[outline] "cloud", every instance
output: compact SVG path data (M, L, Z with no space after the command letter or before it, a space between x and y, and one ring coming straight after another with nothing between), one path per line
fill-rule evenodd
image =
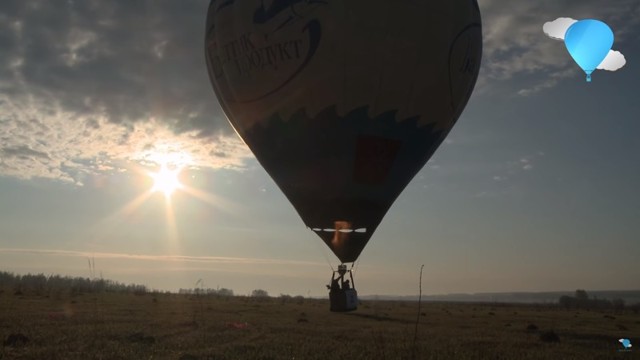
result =
M604 60L598 65L597 69L611 71L615 71L623 67L626 63L624 55L618 51L610 50Z
M485 199L503 197L519 196L528 191L528 183L534 174L538 164L545 164L541 161L545 155L541 150L536 152L520 156L515 158L499 160L495 162L485 163L479 171L484 173L486 177L484 181L474 181L474 193L470 194L472 198Z
M113 173L126 169L126 163L133 161L145 166L153 166L165 160L166 154L172 154L180 163L199 168L243 168L245 159L251 156L249 150L238 137L222 133L204 138L200 137L196 129L176 134L169 124L153 119L127 124L113 123L104 116L78 115L56 107L24 103L4 97L4 106L0 111L3 122L0 134L0 175L24 179L37 178L55 179L82 185L85 178L95 175Z
M518 90L517 94L521 96L528 96L549 88L551 88L558 84L562 79L574 76L575 74L575 69L571 68L563 71L557 71L550 74L545 80L538 83L528 88Z
M522 89L532 86L527 83L513 82L513 79L531 78L530 74L538 74L537 79L560 70L571 65L571 60L566 57L566 51L555 44L545 41L546 37L539 36L540 28L539 19L540 14L554 13L559 6L555 3L544 1L516 3L498 1L485 1L480 3L483 20L483 54L482 65L476 91L479 94L504 90L508 93L514 94L518 90L513 88L514 84Z
M544 156L543 152L539 151L538 153L522 156L517 160L512 160L507 162L500 166L501 172L493 175L493 180L498 182L508 180L517 180L518 176L519 176L534 169L534 165L538 162L540 158Z
M51 1L47 0L0 1L0 164L0 175L27 179L41 177L81 184L85 176L119 170L121 161L144 161L151 163L158 152L171 150L188 153L195 166L240 168L250 152L231 128L216 99L209 83L203 51L205 16L208 2L200 0L119 0ZM575 4L568 0L547 0L519 3L494 0L480 0L483 22L483 63L477 88L496 88L502 83L512 93L527 95L554 86L562 78L556 75L574 67L563 48L540 37L540 17L564 13L570 4L576 16L587 16L595 7L615 26L617 39L633 33L639 20L640 4L635 0L621 0L603 7L595 0L588 0ZM535 73L539 83L514 83L508 80Z
M569 27L578 21L574 19L566 17L560 17L555 20L550 22L546 22L543 26L543 32L551 38L557 40L564 40L565 33Z
M60 2L35 0L28 3L17 1L1 2L0 13L5 15L0 23L4 41L0 42L0 50L6 60L0 66L3 82L3 92L16 96L34 96L36 100L52 101L47 95L54 95L54 100L63 110L81 115L101 114L113 123L138 122L153 117L170 124L177 132L196 129L206 134L222 128L231 134L229 126L225 123L208 81L202 47L204 42L203 15L206 11L206 4L201 1L187 0L177 3L173 1L111 1Z
M86 0L81 2L34 0L32 1L0 1L0 131L0 175L26 179L40 177L82 184L82 179L91 174L119 171L121 161L134 161L152 164L162 152L179 152L189 157L193 166L214 168L225 167L240 168L251 153L233 131L219 105L209 83L203 52L204 34L203 28L207 2L195 0L171 1L167 0L109 1Z
M27 146L23 145L18 145L14 147L4 147L0 148L0 153L5 157L9 158L13 157L22 158L34 158L50 159L48 155L44 152L36 151L31 149Z
M524 157L519 160L519 164L515 165L521 167L522 170L528 171L533 169L533 165L532 162L533 156L526 156L528 157Z

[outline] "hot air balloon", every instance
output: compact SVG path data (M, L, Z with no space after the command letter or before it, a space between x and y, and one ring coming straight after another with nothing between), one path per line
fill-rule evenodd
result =
M400 1L382 0L211 0L207 16L205 50L209 76L216 95L231 124L291 203L307 227L321 238L342 263L332 280L339 279L341 291L346 275L352 275L344 264L355 262L394 201L441 144L462 112L472 92L479 71L482 49L481 21L477 0ZM332 310L355 310L353 280L351 276L351 285L339 304L332 299Z

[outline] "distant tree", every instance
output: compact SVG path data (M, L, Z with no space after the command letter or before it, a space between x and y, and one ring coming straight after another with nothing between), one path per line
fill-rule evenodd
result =
M570 296L561 296L558 301L559 305L567 309L573 308L590 309L612 309L617 312L623 311L625 307L625 303L623 299L619 298L611 300L605 299L600 299L596 297L590 298L585 290L576 290L574 297Z
M579 289L575 291L575 296L574 298L575 302L575 306L579 308L588 309L594 307L595 303L596 302L592 303L589 298L588 294L585 290Z
M234 295L234 293L232 289L222 288L218 289L217 289L216 293L218 296L227 297L233 297Z
M573 297L565 295L564 295L559 298L559 304L560 306L566 308L564 309L569 309L575 307L576 305L576 299Z
M252 291L251 296L251 297L260 298L266 298L269 296L267 291L265 290L260 289L256 289Z
M579 301L586 301L589 299L588 295L586 291L581 289L579 289L575 291L575 298Z

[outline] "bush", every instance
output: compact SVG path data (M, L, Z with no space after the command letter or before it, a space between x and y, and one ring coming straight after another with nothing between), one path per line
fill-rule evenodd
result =
M553 331L551 330L543 332L540 335L540 340L543 342L559 342L560 340L559 336Z
M292 298L290 295L284 294L280 294L279 298L283 304L291 302Z

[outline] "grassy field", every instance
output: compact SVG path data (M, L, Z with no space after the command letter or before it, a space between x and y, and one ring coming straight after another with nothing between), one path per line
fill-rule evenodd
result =
M404 302L363 301L358 311L345 314L329 313L327 300L259 299L242 297L222 298L199 296L161 294L133 295L128 294L42 295L17 295L5 290L0 296L0 339L3 343L0 359L234 359L546 359L640 359L640 315L629 311L621 313L606 311L566 310L550 306L488 304L461 304L423 303L415 346L413 345L418 303ZM623 353L618 338L630 338L637 348Z

